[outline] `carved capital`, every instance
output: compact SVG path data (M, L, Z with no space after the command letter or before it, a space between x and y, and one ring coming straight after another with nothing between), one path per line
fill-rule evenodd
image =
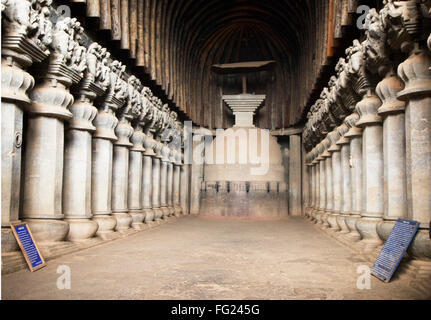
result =
M401 100L406 101L413 97L424 96L422 95L428 96L431 92L431 74L430 70L431 64L431 53L425 50L415 50L405 61L398 66L398 76L402 79L405 84L405 89L398 93L398 98Z
M336 128L328 134L328 138L331 144L331 145L328 150L330 152L336 152L340 151L340 146L336 144L340 137L338 130L338 128Z
M119 146L132 147L133 145L130 141L131 136L132 138L133 132L133 128L130 123L130 121L126 118L122 118L124 119L119 120L117 127L115 129L115 134L117 135L118 139L114 144L114 145Z
M381 100L382 104L378 110L378 113L381 117L389 114L403 112L405 108L406 103L397 99L398 93L404 89L404 84L401 80L395 73L391 71L386 76L376 87L376 92L378 96Z
M377 124L382 123L382 118L377 114L378 109L382 104L379 98L374 93L370 92L356 105L356 110L360 117L359 121L355 125L359 127L364 127L368 125Z
M107 140L116 141L117 137L115 134L115 129L118 123L118 119L115 116L111 110L99 110L97 115L93 122L96 128L96 130L93 136L95 138L105 139Z
M356 124L359 120L359 114L355 112L356 113L353 113L347 117L346 116L345 122L349 129L348 131L345 135L345 137L351 139L349 138L357 137L362 135L362 128L357 127Z
M136 125L134 129L133 135L131 136L130 140L133 145L130 151L143 152L145 151L144 144L145 139L147 138L140 125Z

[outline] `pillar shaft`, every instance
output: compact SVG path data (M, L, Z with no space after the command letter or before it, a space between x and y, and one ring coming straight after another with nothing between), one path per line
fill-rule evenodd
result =
M133 228L139 230L144 228L145 214L143 210L142 190L143 188L143 152L145 151L143 144L146 137L140 125L137 125L131 138L133 146L130 150L129 158L128 187L128 203L129 213L132 217L133 220L132 225Z
M190 213L189 209L190 203L190 197L189 199L190 191L190 165L184 163L181 167L180 186L179 185L180 197L180 201L182 212L184 215L188 215Z
M112 207L113 215L117 221L116 230L121 231L129 229L132 222L132 217L128 213L128 187L129 165L129 150L132 145L129 140L133 133L133 129L127 119L122 119L117 126L116 133L119 139L114 144L113 166L112 183Z
M429 238L429 232L431 216L431 110L431 76L429 71L431 67L431 55L429 51L420 49L418 44L411 53L407 60L398 66L398 74L405 84L405 89L398 93L398 98L406 102L406 154L408 209L408 217L420 223L420 229L412 243L410 249L411 255L418 258L424 258L431 259L431 241Z
M97 222L99 226L97 233L99 236L104 237L112 233L117 224L116 220L112 215L112 185L113 163L113 141L117 140L114 130L118 123L118 121L111 111L99 110L94 122L96 127L96 131L93 137L92 154L92 194L92 204L93 220Z
M152 159L153 160L152 177L152 207L155 213L155 219L158 220L162 217L163 213L160 209L161 203L160 193L161 191L160 175L161 171L160 164L161 160L157 156Z
M302 187L302 181L301 170L302 166L301 157L301 135L290 135L289 138L289 202L288 200L289 208L289 215L294 216L302 216L302 197L301 193Z

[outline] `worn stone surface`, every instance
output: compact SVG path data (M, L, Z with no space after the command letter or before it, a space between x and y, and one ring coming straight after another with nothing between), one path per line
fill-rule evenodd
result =
M357 267L363 265L371 266L369 262L359 257L352 251L326 235L301 218L294 218L285 222L255 222L209 221L196 217L187 217L174 224L166 224L159 228L140 233L130 237L69 255L50 261L46 267L34 273L25 270L2 276L2 298L7 299L420 299L428 297L411 286L409 278L395 276L391 283L385 284L372 276L370 290L359 290L356 286L358 276ZM58 290L55 284L59 275L56 271L61 264L71 267L71 290Z

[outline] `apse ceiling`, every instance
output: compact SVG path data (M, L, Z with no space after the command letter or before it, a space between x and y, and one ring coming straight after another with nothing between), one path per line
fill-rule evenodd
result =
M170 105L182 112L183 116L192 120L197 124L210 128L229 127L234 119L221 99L221 94L232 94L241 90L241 77L237 75L220 75L211 71L211 65L248 61L275 60L275 66L270 70L247 74L247 86L251 92L268 95L256 118L256 122L260 127L274 129L288 127L300 122L308 103L314 92L318 91L326 66L334 62L330 59L336 55L347 26L352 24L352 18L359 1L351 0L232 0L228 1L212 0L110 0L106 1L88 0L83 4L78 4L73 13L87 12L83 23L96 27L95 37L105 45L118 49L118 56L127 61L129 69L161 93Z

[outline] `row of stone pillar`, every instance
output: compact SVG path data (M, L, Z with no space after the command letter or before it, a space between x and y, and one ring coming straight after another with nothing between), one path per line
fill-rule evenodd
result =
M117 231L124 232L131 228L142 229L144 224L187 212L189 167L182 164L181 143L171 144L171 138L181 142L181 127L176 115L133 76L127 75L123 64L110 58L110 53L95 42L83 46L85 35L77 19L63 17L54 23L46 15L53 9L45 2L10 1L2 7L2 109L2 234L10 238L9 225L20 220L27 221L38 242L53 242L65 240L80 241L91 238L96 234L103 238L111 238ZM31 21L37 16L37 26Z
M367 19L371 22L367 28L375 33L367 32L367 40L362 43L357 42L346 51L351 53L345 69L352 73L356 63L357 76L352 77L349 84L351 91L358 94L359 102L345 108L351 112L338 126L329 123L326 135L307 155L309 190L307 213L311 219L340 236L354 242L365 253L377 253L379 248L387 239L397 218L411 219L420 222L420 229L410 247L410 254L414 257L422 259L431 259L431 242L429 235L431 216L431 66L431 55L421 39L424 35L415 34L411 41L405 43L403 49L407 54L407 58L398 65L394 65L393 60L385 59L383 54L375 58L372 53L379 54L388 50L386 34L390 34L382 22L386 17L386 10L395 10L389 3L379 15L373 10ZM416 23L419 18L411 13L421 6L418 2L408 1L401 4L401 16L410 13L410 19ZM365 66L378 61L380 81L375 85ZM374 37L376 30L380 33L377 41ZM406 30L417 32L419 28Z

